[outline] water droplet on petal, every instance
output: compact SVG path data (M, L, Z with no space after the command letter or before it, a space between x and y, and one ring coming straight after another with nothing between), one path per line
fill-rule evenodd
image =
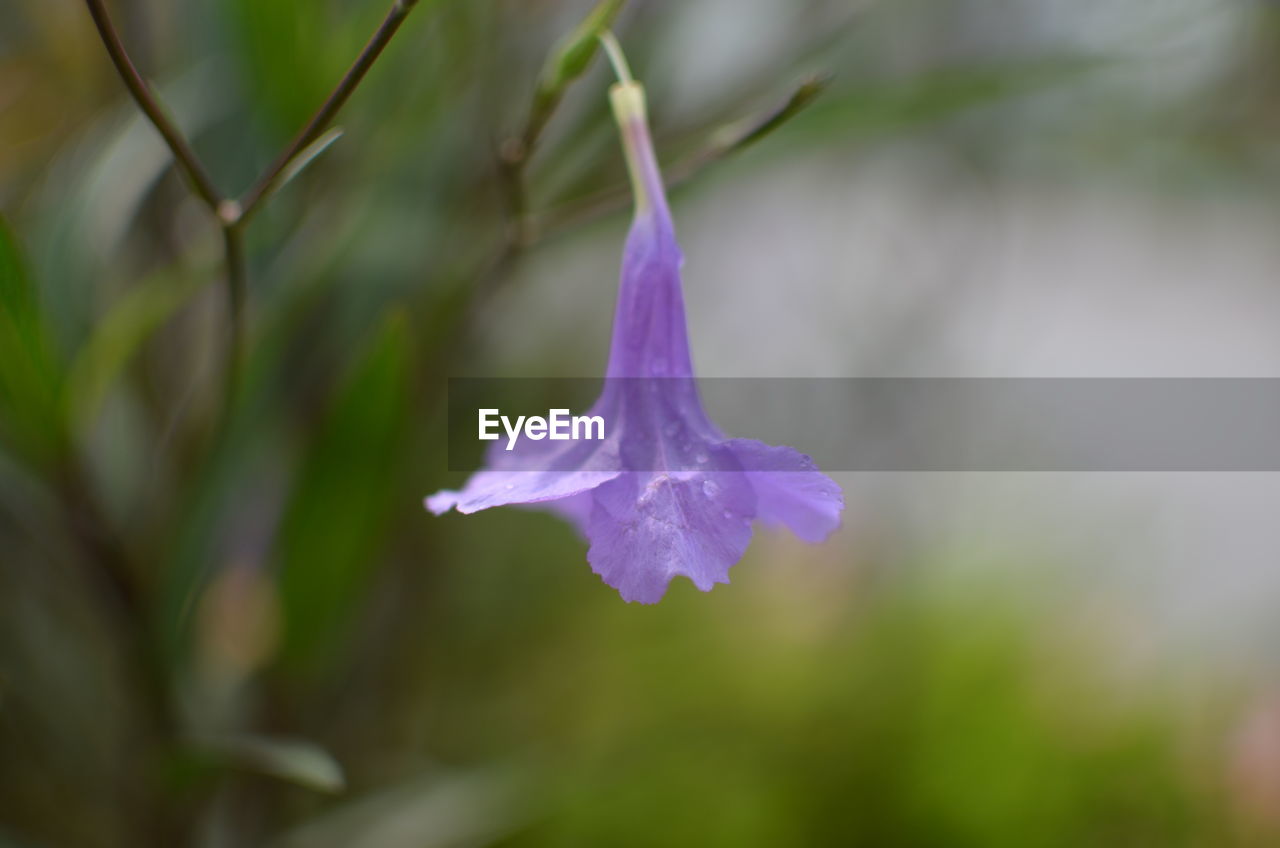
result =
M734 517L733 512L729 510L725 510L723 514L726 519L733 519Z
M700 453L696 455L695 459L698 464L702 465L707 463L709 459L705 453Z
M714 497L719 492L720 488L718 484L710 480L705 480L702 487L704 494L708 497Z

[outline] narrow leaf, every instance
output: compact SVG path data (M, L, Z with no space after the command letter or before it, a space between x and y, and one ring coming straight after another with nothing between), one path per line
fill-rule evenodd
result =
M278 191L294 179L343 135L343 130L337 126L328 130L304 149L290 162L274 185L273 192Z
M191 746L200 753L211 757L227 766L272 776L319 792L336 793L345 789L345 778L342 767L329 752L315 743L304 740L244 734L202 737L192 740Z
M553 48L541 75L540 86L544 91L555 91L561 89L584 72L599 48L598 35L610 27L625 4L625 0L601 0L584 19Z
M136 286L118 300L98 323L71 365L66 393L69 415L73 426L84 428L92 424L105 398L131 359L147 340L215 276L210 274L175 275L167 272L155 275Z
M528 821L530 812L522 801L530 792L526 779L511 771L493 769L455 774L425 774L341 804L280 837L270 848L431 848L446 848L495 844Z
M25 272L15 237L5 222L0 218L0 433L24 455L37 461L49 461L62 446L65 436L59 407L62 379L37 294Z
M598 34L610 27L625 4L625 0L601 0L584 19L552 48L540 74L523 142L526 148L532 146L561 99L567 86L584 72L599 48Z
M407 323L403 316L393 315L387 320L368 350L357 360L346 377L299 472L280 533L277 551L284 630L283 654L286 661L301 666L338 636L376 563L383 526L398 488L393 484L405 430L410 356Z

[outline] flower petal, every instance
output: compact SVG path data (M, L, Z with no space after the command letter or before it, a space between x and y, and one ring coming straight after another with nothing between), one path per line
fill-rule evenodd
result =
M594 507L594 499L593 490L587 490L560 499L545 501L528 505L527 508L545 510L557 515L573 525L579 536L586 538L587 530Z
M703 474L627 473L593 491L594 508L586 531L591 544L587 557L593 569L628 602L655 603L662 598L672 577L686 575L701 591L709 591L715 583L728 583L728 569L741 558L750 540L756 500L746 477L738 472L715 472Z
M552 501L587 491L612 479L619 474L614 442L560 442L520 437L512 450L506 450L501 440L492 443L486 453L486 468L474 473L461 490L443 490L425 499L426 507L437 516L455 507L464 515L495 506Z
M735 453L754 489L757 501L756 516L767 524L784 525L805 542L820 543L840 526L840 515L844 507L843 493L839 485L819 471L810 457L789 447L768 445L751 439L733 439L725 443Z
M465 515L492 507L522 503L536 503L568 497L594 488L618 476L618 471L579 471L575 472L555 471L477 471L467 482L462 490L443 490L425 499L426 508L438 516L453 507Z

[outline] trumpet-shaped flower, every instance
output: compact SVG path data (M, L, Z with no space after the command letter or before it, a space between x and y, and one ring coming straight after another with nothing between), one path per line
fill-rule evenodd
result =
M785 526L804 541L821 542L838 526L843 503L841 489L806 456L790 448L727 437L704 413L694 381L680 279L682 259L648 129L643 88L626 77L610 91L635 194L635 214L623 255L620 287L604 390L589 413L606 419L605 440L555 442L520 439L511 452L498 445L488 452L487 468L474 474L460 491L444 490L426 499L427 508L439 515L454 507L463 514L501 505L543 505L572 521L589 542L588 559L593 570L628 601L658 602L672 578L683 575L704 591L728 580L728 569L741 558L751 539L753 521Z

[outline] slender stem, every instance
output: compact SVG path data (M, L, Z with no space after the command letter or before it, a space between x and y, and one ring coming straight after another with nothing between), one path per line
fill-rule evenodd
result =
M185 137L173 122L129 57L102 0L86 0L86 4L113 63L135 101L162 136L173 154L180 169L196 193L208 207L216 212L222 197Z
M830 81L828 77L820 75L804 79L781 104L761 114L728 124L711 133L709 142L698 151L666 168L665 187L672 189L692 179L703 170L757 142L799 113L817 97ZM631 202L631 191L629 185L623 184L563 204L550 210L528 225L527 243L531 244L556 233L569 229L626 206Z
M634 82L629 66L620 45L611 30L603 30L597 35L620 82L624 84L629 84Z
M379 27L342 79L306 125L242 197L239 221L247 220L273 191L292 160L319 137L347 101L401 25L418 0L396 0Z
M497 175L506 206L507 222L496 267L505 267L509 258L527 243L529 234L527 207L526 169L544 129L558 107L568 86L584 72L595 56L598 41L610 54L611 60L629 76L625 60L608 27L623 7L625 0L600 0L589 14L548 55L531 103L523 130L520 134L509 138L498 148Z
M225 372L226 384L224 401L228 409L234 399L243 355L244 335L244 318L247 289L247 276L243 244L243 232L239 223L224 223L222 230L226 263L229 328Z

